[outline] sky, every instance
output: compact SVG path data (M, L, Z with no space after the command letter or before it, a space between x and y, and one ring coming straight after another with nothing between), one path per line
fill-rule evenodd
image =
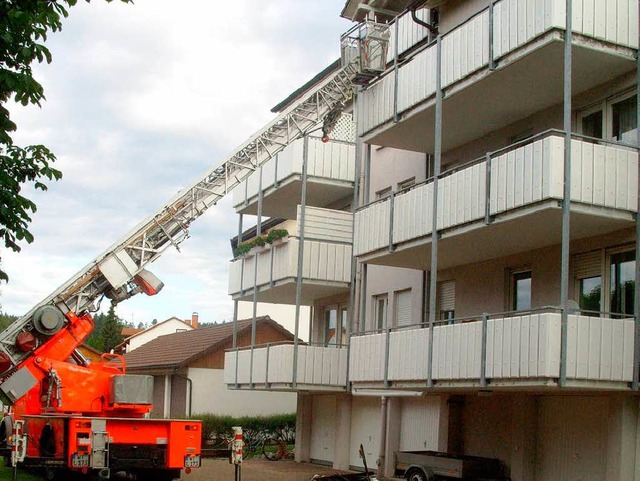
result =
M9 273L10 283L0 286L0 307L6 313L22 315L132 228L136 223L157 211L167 200L214 165L274 117L270 109L339 56L339 37L351 24L338 16L345 0L236 0L225 2L206 0L135 0L135 5L95 0L90 4L80 1L63 23L63 31L50 36L47 42L54 62L35 67L35 77L43 84L47 101L40 107L8 106L19 130L13 138L18 145L45 144L57 155L56 166L65 176L45 193L26 191L39 207L30 228L36 240L17 254L1 249L3 269ZM233 319L233 302L227 293L230 238L237 233L237 220L229 196L193 224L190 239L181 245L181 253L169 250L149 268L166 283L162 293L152 298L140 295L118 305L116 313L126 321L151 323L175 316L187 319L195 310L203 322L221 322ZM293 309L277 309L264 304L257 314L269 314L292 330ZM251 316L252 307L250 303L241 303L240 318Z

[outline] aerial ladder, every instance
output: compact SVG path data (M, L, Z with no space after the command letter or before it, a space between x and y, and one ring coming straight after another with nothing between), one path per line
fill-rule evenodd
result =
M386 56L386 34L371 38L372 28L351 31L343 39L343 66L314 86L270 123L234 151L228 158L181 191L156 212L103 252L60 287L0 333L0 398L11 406L14 413L0 424L0 444L4 439L6 450L20 442L25 464L46 468L49 474L61 469L79 470L107 480L114 470L132 473L140 480L166 481L180 476L180 469L198 467L200 462L200 422L145 419L152 407L153 377L128 375L122 356L105 355L102 363L89 363L77 349L95 327L91 315L105 296L115 304L140 293L156 295L164 284L145 268L171 247L178 248L188 238L190 225L266 162L292 143L320 126L325 136L329 135L352 96L355 84L368 69L362 65L363 56L380 64L380 55ZM12 440L13 425L18 424L29 434Z

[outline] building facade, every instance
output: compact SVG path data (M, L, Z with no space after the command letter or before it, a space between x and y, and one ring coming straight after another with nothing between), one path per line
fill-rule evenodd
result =
M227 384L232 388L294 391L298 393L297 460L331 464L337 468L362 467L357 448L362 444L369 462L386 475L394 475L394 452L431 450L501 459L513 480L556 480L579 479L640 480L638 273L636 267L638 228L638 2L595 0L431 0L411 11L411 2L347 2L342 14L356 21L373 21L344 36L345 58L350 59L349 37L361 41L373 27L388 44L383 71L362 85L343 119L351 121L356 135L313 146L313 136L288 149L301 167L282 173L255 172L236 204L237 212L284 218L289 237L276 246L259 247L231 262L230 294L237 300L312 305L310 344L228 352L226 363L244 362L242 370ZM350 163L339 189L328 165L327 157Z

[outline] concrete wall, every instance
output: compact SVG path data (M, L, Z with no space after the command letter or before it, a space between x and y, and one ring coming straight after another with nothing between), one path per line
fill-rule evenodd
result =
M252 391L240 391L228 390L223 380L224 369L189 368L188 375L193 382L192 403L192 414L203 413L225 414L233 416L254 415L266 415L296 412L296 393L288 393Z

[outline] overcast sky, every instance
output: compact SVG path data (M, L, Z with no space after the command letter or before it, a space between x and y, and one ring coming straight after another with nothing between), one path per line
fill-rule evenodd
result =
M345 0L235 0L227 2L204 0L136 0L134 6L95 0L90 5L80 1L63 24L63 32L52 35L47 44L53 55L53 64L37 66L34 73L44 86L47 99L42 108L10 107L19 130L14 139L21 145L44 143L59 157L56 165L65 176L45 193L31 196L39 206L31 227L36 240L18 255L2 250L3 267L10 274L10 284L1 286L0 303L5 312L22 315L141 220L157 210L180 189L194 180L273 118L269 109L339 56L339 37L351 24L338 16ZM228 197L196 222L180 253L170 250L150 268L165 282L165 288L156 298L137 297L118 305L117 313L127 320L147 322L177 316L184 319L197 310L202 321L231 320L234 305L227 293L230 236L236 235L237 219ZM250 305L243 308L242 315L250 315Z

